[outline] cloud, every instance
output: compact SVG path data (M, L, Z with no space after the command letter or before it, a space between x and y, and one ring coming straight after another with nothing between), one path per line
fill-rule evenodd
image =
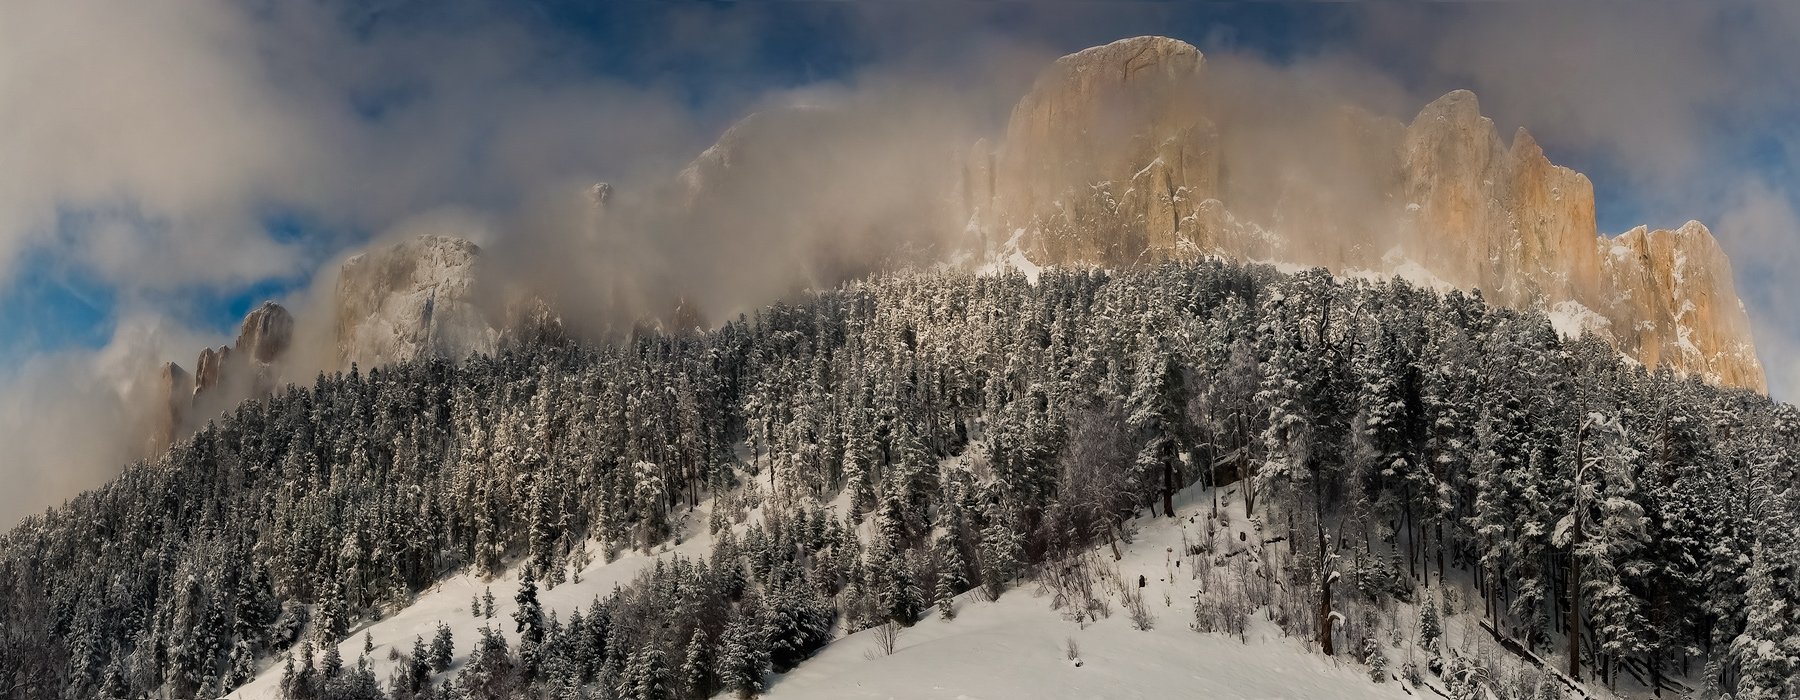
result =
M259 71L251 19L233 5L196 2L136 3L9 0L0 30L0 101L10 106L0 116L0 147L11 175L0 180L0 282L18 255L33 246L60 246L109 277L158 286L180 281L230 282L291 273L292 256L268 238L242 235L254 228L254 206L261 193L290 186L295 174L318 168L317 136L300 105L290 103ZM63 232L70 211L87 214Z
M1733 180L1716 205L1722 208L1715 230L1725 232L1734 249L1743 252L1732 257L1738 291L1750 313L1758 349L1763 362L1771 395L1789 401L1800 398L1800 323L1800 310L1792 302L1800 293L1792 274L1800 264L1800 212L1797 212L1793 194L1780 190L1762 177L1748 176Z
M167 359L189 366L201 345L229 341L221 332L182 330L188 322L210 327L220 319L194 318L193 306L274 280L301 286L348 248L423 211L458 205L505 212L553 183L669 168L707 138L699 112L659 85L569 72L556 61L565 45L554 30L531 25L529 16L465 3L428 16L397 5L370 9L330 3L267 3L201 0L112 3L93 0L0 0L0 148L0 305L25 264L45 264L103 283L111 340L102 348L43 346L22 338L18 363L0 372L0 443L9 447L0 475L11 487L0 505L0 523L47 502L99 484L142 448L145 380ZM266 224L273 215L305 221L304 230L275 235Z
M1550 150L1613 161L1634 183L1676 188L1716 157L1713 143L1727 130L1764 119L1790 99L1799 78L1776 67L1800 64L1800 48L1788 40L1800 26L1800 13L1785 5L1729 3L1647 3L1642 10L1587 4L1494 5L1456 8L1376 6L1361 20L1354 50L1379 61L1425 93L1468 87L1481 96L1484 109L1504 127L1528 126Z
M558 45L555 35L534 34L523 19L494 10L471 9L426 19L358 17L330 3L255 4L220 0L174 0L123 4L81 0L6 0L7 21L0 24L0 101L12 106L0 116L0 150L12 175L0 180L0 288L22 253L45 248L105 276L126 295L200 287L224 288L274 277L305 277L328 253L419 210L453 202L506 207L547 182L578 176L619 175L693 151L698 139L693 113L665 89L561 71L547 57ZM304 210L320 217L316 241L277 240L262 225L271 211Z
M0 531L57 500L97 485L117 474L119 466L143 455L146 440L160 417L157 411L156 369L162 360L220 342L217 337L178 326L152 313L128 313L107 344L96 350L71 350L34 357L0 380L0 445L6 445L5 461L0 466L0 478L7 486L0 490Z

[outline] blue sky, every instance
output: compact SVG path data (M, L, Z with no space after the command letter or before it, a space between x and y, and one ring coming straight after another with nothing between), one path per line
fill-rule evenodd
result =
M1400 118L1449 88L1474 87L1504 131L1527 125L1556 159L1594 177L1604 232L1701 218L1718 229L1736 218L1764 228L1779 227L1794 207L1794 52L1783 45L1795 13L1764 4L1621 14L1617 6L1584 6L1567 11L1512 7L1372 8L1358 5L1110 3L995 4L403 2L288 5L194 0L182 8L217 21L196 31L174 21L148 22L140 31L168 35L118 59L170 64L148 78L219 100L172 106L146 98L156 120L196 124L195 151L205 151L208 120L241 99L250 109L230 119L278 122L243 136L252 152L294 133L293 142L193 178L224 183L165 193L157 180L186 180L182 155L128 167L143 173L92 184L85 175L0 200L0 206L57 212L55 216L0 216L0 267L0 364L16 366L27 357L106 345L123 319L140 314L162 315L198 333L223 336L255 302L296 293L334 256L417 210L445 205L504 211L528 197L525 172L497 154L542 111L587 100L569 112L598 135L617 130L644 143L569 149L582 130L546 139L538 151L572 151L565 160L529 159L557 173L629 173L681 161L770 92L848 81L885 66L944 73L989 59L996 44L1051 56L1135 34L1165 34L1188 40L1206 52L1248 55L1279 65L1321 63L1379 85ZM1757 257L1793 262L1792 231L1721 231L1754 313L1775 307L1784 267L1757 264ZM247 61L253 69L215 68L245 96L182 86L186 65L214 71L206 61ZM79 140L102 129L131 131L131 122L99 123L52 137ZM113 79L102 66L58 75L56 80ZM78 26L91 16L64 17L47 2L37 16ZM503 85L505 108L472 108ZM338 147L380 154L316 157ZM94 158L102 167L111 152L44 155ZM228 48L188 56L211 42ZM8 178L32 178L15 163ZM666 122L661 131L631 122Z

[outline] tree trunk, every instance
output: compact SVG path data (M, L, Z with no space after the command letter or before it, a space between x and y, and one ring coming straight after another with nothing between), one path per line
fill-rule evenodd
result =
M1445 546L1443 529L1443 525L1440 520L1436 525L1436 531L1435 536L1437 547L1437 564L1440 586L1443 585L1445 574Z
M1320 578L1321 582L1319 612L1319 641L1323 653L1328 656L1334 655L1332 635L1333 630L1331 580L1330 568L1326 563L1327 550L1323 526L1321 523L1318 527L1318 549L1320 556Z
M1250 460L1250 446L1247 431L1247 417L1240 411L1237 417L1237 421L1239 437L1239 446L1237 464L1238 480L1244 490L1245 518L1251 518L1255 499L1254 485L1248 468Z
M1165 516L1172 518L1176 516L1172 503L1172 499L1176 481L1174 463L1176 461L1172 446L1164 449L1162 502Z
M1662 677L1663 655L1661 649L1652 649L1647 655L1649 682L1654 694L1658 698L1662 697ZM1662 610L1664 603L1660 592L1653 597L1650 615L1651 628L1658 630L1662 629Z
M1580 566L1578 550L1582 540L1582 528L1580 507L1574 512L1573 535L1570 546L1570 567L1568 588L1569 602L1568 634L1569 640L1569 676L1579 681L1580 653Z
M1418 544L1419 534L1415 534L1415 530L1422 533L1422 527L1418 526L1413 515L1413 507L1409 485L1405 490L1406 505L1404 514L1407 523L1408 547L1407 558L1410 578L1418 580L1417 564Z
M1207 486L1211 492L1212 502L1211 514L1216 519L1218 512L1218 500L1219 490L1218 477L1216 469L1217 465L1214 461L1213 449L1208 448L1207 453L1203 456L1206 469Z

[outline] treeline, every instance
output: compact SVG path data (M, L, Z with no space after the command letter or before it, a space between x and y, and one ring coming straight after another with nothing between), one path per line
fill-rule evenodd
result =
M1277 513L1325 612L1334 595L1394 595L1472 574L1494 622L1535 650L1566 650L1573 628L1577 663L1590 673L1682 674L1740 698L1791 692L1800 670L1800 496L1794 466L1800 420L1792 406L1623 363L1603 342L1561 340L1543 316L1491 308L1473 296L1211 261L1116 272L1047 270L1040 279L937 273L884 277L768 308L709 333L640 336L608 346L535 343L455 364L434 360L335 375L242 406L156 460L129 466L115 482L23 523L0 541L0 691L11 697L189 697L221 693L249 679L260 660L344 637L358 621L407 605L415 592L450 572L523 566L540 585L557 586L599 554L664 542L677 515L708 497L756 484L771 504L766 536L784 541L765 567L738 551L678 565L598 606L612 640L600 645L570 621L546 622L521 687L551 697L571 682L618 691L622 678L655 678L672 698L739 685L715 663L701 685L683 671L697 633L705 654L719 655L733 620L754 640L783 609L860 625L916 619L939 597L983 584L996 594L1032 565L1115 537L1133 509L1169 511L1171 494L1188 484L1242 481L1251 514ZM712 612L633 637L629 597L668 594ZM825 500L848 491L851 523L801 514L799 494ZM554 649L573 646L589 655L542 672ZM1346 586L1376 576L1368 567L1390 569L1392 586ZM872 517L874 534L859 542L849 524Z

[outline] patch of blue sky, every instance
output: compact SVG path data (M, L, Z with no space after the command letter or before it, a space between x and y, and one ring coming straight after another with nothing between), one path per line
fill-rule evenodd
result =
M0 287L0 365L17 366L23 359L46 350L72 347L93 349L104 346L112 335L115 322L116 297L113 288L91 272L72 265L48 248L40 247L29 251L17 259L4 287Z

